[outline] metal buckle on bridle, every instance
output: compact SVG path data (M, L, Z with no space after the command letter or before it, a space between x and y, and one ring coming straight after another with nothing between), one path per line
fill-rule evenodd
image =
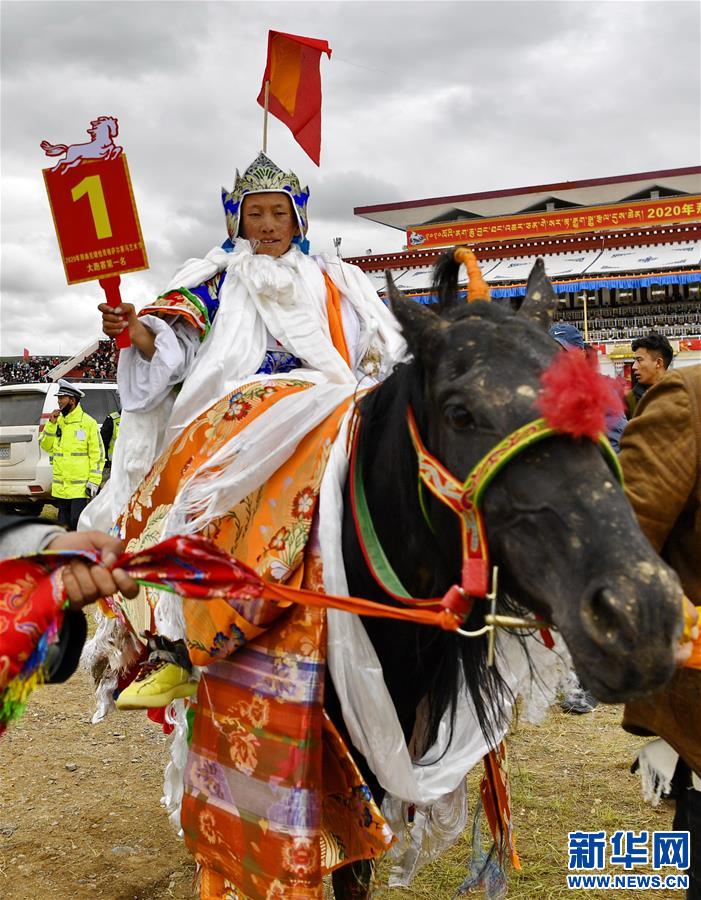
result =
M489 612L484 615L485 624L482 628L472 631L468 631L460 628L456 629L456 633L464 637L473 638L488 634L487 665L491 667L494 663L494 656L496 633L498 628L509 630L522 629L532 630L553 629L551 625L543 621L531 618L501 615L496 612L496 605L498 597L498 566L492 566L491 589L484 597L489 602ZM464 591L459 587L460 592L464 595Z
M456 633L462 636L472 638L480 637L485 634L489 634L488 657L488 665L491 665L490 657L493 657L493 651L494 635L496 624L493 620L496 616L496 602L498 594L498 567L494 566L492 570L492 584L490 592L485 595L485 599L490 602L490 613L485 615L485 625L478 629L471 631L460 628L456 629ZM458 587L458 591L465 597L468 597L462 588ZM488 616L492 621L488 622Z

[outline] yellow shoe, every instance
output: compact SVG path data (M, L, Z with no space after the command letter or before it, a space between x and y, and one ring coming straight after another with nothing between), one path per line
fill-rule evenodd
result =
M153 663L148 662L143 665L136 677L119 695L116 702L117 709L126 710L165 707L174 700L189 697L196 693L198 683L191 679L191 672L173 663L158 661Z

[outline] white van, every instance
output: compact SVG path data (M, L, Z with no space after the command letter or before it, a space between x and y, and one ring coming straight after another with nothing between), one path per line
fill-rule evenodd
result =
M19 511L38 515L45 502L51 502L52 471L48 454L39 447L40 435L53 410L58 408L57 395L58 383L30 383L0 386L0 506L5 511ZM86 394L81 400L81 407L98 422L98 428L110 413L119 410L117 384L109 382L84 382L75 380L71 382Z

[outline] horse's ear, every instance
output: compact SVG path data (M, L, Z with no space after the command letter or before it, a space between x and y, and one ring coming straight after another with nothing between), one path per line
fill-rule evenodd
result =
M385 269L388 294L391 308L400 325L410 351L414 357L419 357L429 349L442 330L441 318L429 308L416 301L404 297L394 284L390 271Z
M527 285L526 297L519 310L519 314L538 322L545 329L549 328L552 323L553 317L558 304L558 299L546 274L543 260L539 258L535 263L530 273Z

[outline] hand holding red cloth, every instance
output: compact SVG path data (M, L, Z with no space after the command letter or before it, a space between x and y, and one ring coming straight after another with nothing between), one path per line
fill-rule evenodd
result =
M146 550L122 554L111 568L119 569L136 582L166 590L194 600L252 600L262 598L284 604L299 603L320 607L331 606L362 615L389 617L456 630L461 620L447 608L437 611L418 608L391 607L360 598L332 596L265 581L248 566L230 557L205 538L196 535L170 538ZM76 550L44 553L0 561L0 734L8 722L20 715L33 688L43 681L43 665L48 648L60 632L67 595L63 576L68 561L79 559L100 565L102 559L97 551Z

